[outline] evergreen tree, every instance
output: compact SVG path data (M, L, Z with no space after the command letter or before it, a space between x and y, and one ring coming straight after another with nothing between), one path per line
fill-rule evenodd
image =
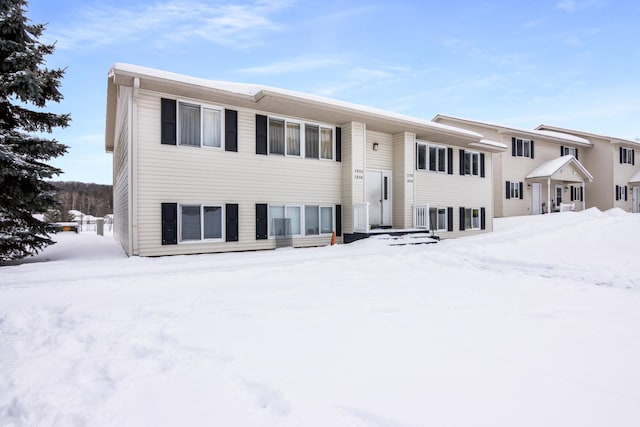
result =
M49 101L59 102L63 98L59 88L64 73L63 69L46 69L45 56L54 52L54 45L39 43L45 25L33 24L25 15L27 0L0 0L0 262L33 254L54 243L48 235L54 231L51 226L33 217L33 213L42 213L55 204L55 188L47 180L62 172L44 162L66 153L66 147L54 139L48 139L41 136L51 132L56 127L66 127L71 117L67 114L56 114L43 111Z

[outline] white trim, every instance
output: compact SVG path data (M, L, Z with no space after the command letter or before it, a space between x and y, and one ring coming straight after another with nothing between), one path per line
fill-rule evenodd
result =
M435 173L446 174L449 172L448 170L447 147L447 146L428 141L416 140L415 142L418 147L416 149L416 158L415 156L416 163L415 165L416 171L421 171ZM424 146L426 151L425 154L425 168L423 169L419 168L418 160L419 150L419 146ZM436 149L435 171L430 169L430 163L431 155L430 151L431 147ZM439 150L444 150L444 170L439 170L439 160L438 156Z
M466 165L467 161L466 160L467 153L471 156L469 160L469 173L464 172L464 176L472 176L481 177L481 168L480 153L479 151L465 150L464 151L464 164ZM475 175L473 172L473 158L477 156L477 166L478 164L477 172ZM464 165L461 166L464 167Z
M481 230L481 208L471 207L472 208L466 207L465 208L465 230L463 231L472 230ZM474 220L473 213L474 210L477 210L478 215L477 216L477 227L474 227L473 220ZM471 227L467 228L467 220L466 222L467 215L467 211L470 211L470 226Z
M336 157L336 132L337 126L325 123L315 122L297 118L293 118L277 115L267 114L267 155L272 155L314 160L335 161ZM270 148L271 143L270 138L271 134L270 129L270 123L271 119L284 121L284 153L271 153ZM287 123L295 123L300 125L300 155L292 155L287 153ZM318 157L306 157L306 125L318 126ZM331 158L325 158L321 157L322 147L321 132L322 128L331 130L332 134L332 151Z

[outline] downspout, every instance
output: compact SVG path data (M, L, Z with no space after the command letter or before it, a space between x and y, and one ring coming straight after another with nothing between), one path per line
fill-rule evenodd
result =
M137 203L138 199L137 190L138 175L137 160L137 139L138 135L137 122L137 110L140 84L140 80L137 76L133 81L132 107L131 110L131 121L130 125L131 131L131 144L130 155L131 167L130 180L131 216L130 220L131 228L131 251L133 255L139 255L138 244L138 208Z

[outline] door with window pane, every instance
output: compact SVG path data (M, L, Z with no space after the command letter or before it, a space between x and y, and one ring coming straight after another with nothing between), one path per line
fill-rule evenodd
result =
M391 226L392 222L391 213L392 206L391 189L391 171L386 171L366 170L366 200L369 204L369 223L372 228L383 226Z

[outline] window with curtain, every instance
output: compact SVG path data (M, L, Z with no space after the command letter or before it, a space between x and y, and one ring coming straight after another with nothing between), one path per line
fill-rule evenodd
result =
M305 206L305 235L319 235L319 219L318 206Z
M285 154L285 125L284 120L269 118L269 150L270 154Z
M301 152L300 141L300 124L298 123L286 122L286 137L287 141L286 154L292 156L300 156Z
M305 158L319 158L319 126L313 125L305 124Z
M180 101L179 106L179 126L180 130L179 135L179 145L196 146L200 146L200 105L188 104Z
M221 120L222 112L219 110L204 108L202 109L203 117L202 142L202 146L215 147L222 147Z
M333 207L320 207L320 233L329 233L333 232Z
M320 133L320 149L321 153L320 157L323 159L333 159L333 130L328 128L321 128Z

